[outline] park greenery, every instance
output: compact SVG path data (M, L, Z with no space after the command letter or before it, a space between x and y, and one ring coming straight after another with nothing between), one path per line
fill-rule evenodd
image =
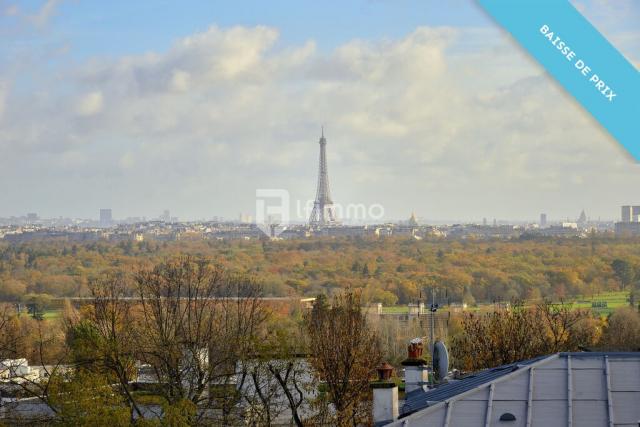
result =
M257 241L93 242L78 245L58 240L0 246L0 359L24 358L47 374L43 377L16 382L12 396L36 399L50 409L42 422L68 426L112 425L165 426L219 425L272 425L283 416L296 426L367 425L371 420L371 382L380 363L387 360L399 369L410 338L428 336L424 322L400 320L404 314L381 316L369 307L371 303L404 304L414 302L430 288L437 287L453 306L467 304L468 310L453 311L435 338L445 340L451 351L453 367L465 373L562 351L615 350L640 351L640 316L635 291L640 275L640 240L415 241L404 239L321 239L304 241ZM604 311L588 302L596 298L616 302ZM298 297L315 296L310 306ZM264 299L268 296L290 296L286 299ZM4 418L12 415L7 406ZM9 418L16 425L20 418Z
M372 239L351 238L284 241L251 241L187 240L167 242L152 241L134 242L130 241L73 243L53 239L19 244L0 243L0 300L8 302L24 302L41 315L45 316L53 298L90 296L90 282L107 272L132 271L177 255L205 256L231 271L259 276L264 296L302 296L331 295L344 289L361 290L364 303L379 302L386 306L411 303L424 294L425 289L437 287L446 293L447 302L471 305L498 301L551 299L556 301L580 296L589 297L605 292L631 291L631 297L635 299L635 287L640 278L640 239L593 238L586 239L539 239L482 241L441 239L417 241L404 238Z

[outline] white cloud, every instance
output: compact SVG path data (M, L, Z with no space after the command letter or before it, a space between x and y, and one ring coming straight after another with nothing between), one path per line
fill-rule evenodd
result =
M46 0L41 6L35 14L29 16L28 19L33 25L37 27L41 27L47 24L51 18L55 13L56 9L63 0Z
M9 86L8 82L0 79L0 122L2 121L2 117L5 110L5 106L7 97L8 96Z
M122 169L130 169L134 167L135 165L135 158L132 152L125 152L121 157L119 162Z
M97 114L102 111L103 105L103 94L99 91L94 91L84 95L78 100L76 110L77 114L83 116L91 116Z
M171 85L170 83L171 88L177 91L185 91L189 89L190 77L190 73L180 70L174 70L171 80Z
M213 28L178 41L165 52L90 61L64 77L70 87L57 94L23 96L6 108L12 124L0 130L0 182L9 182L19 173L32 177L24 184L43 206L59 206L55 212L93 212L98 205L110 204L121 216L149 214L169 207L182 217L231 216L254 208L255 188L289 188L294 199L314 197L319 127L326 124L333 198L340 202L382 203L391 217L407 217L411 211L430 218L465 218L491 216L534 217L543 210L563 217L585 207L590 215L614 216L620 203L630 203L639 171L605 132L530 59L510 39L493 30L438 28L419 28L398 40L350 41L330 52L318 51L313 41L284 48L277 47L278 30L265 27ZM1 206L19 203L23 196L9 184L0 184ZM71 158L84 160L70 162L66 152L82 153ZM84 94L70 100L67 92Z

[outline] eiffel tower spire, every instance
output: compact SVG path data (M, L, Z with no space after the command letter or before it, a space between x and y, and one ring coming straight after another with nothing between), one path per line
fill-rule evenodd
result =
M309 219L310 225L319 226L334 224L336 223L334 208L330 193L326 155L326 146L327 142L324 136L324 127L321 128L321 136L319 141L320 147L319 170L316 197L313 209Z

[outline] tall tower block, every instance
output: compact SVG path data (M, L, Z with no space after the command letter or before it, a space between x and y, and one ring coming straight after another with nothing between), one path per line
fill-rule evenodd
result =
M326 149L327 141L324 135L323 127L319 143L320 147L319 170L316 196L313 208L309 220L309 224L313 226L325 226L337 223L332 199L330 193L326 155Z

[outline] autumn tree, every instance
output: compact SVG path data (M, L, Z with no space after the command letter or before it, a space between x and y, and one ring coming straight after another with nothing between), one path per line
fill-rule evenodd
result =
M246 422L261 425L273 425L278 418L288 417L293 425L300 427L305 425L304 417L311 414L311 404L316 385L313 377L309 372L309 365L306 358L306 337L299 321L291 317L291 313L283 314L272 313L255 347L253 356L241 365L238 376L238 386L241 390L241 403L246 409Z
M591 320L588 312L574 309L563 304L552 304L547 301L529 309L521 303L515 303L509 307L484 314L480 313L468 313L462 321L462 332L453 338L452 353L456 363L460 368L473 371L515 362L561 351L577 351L581 345L592 345L596 339L596 326Z
M135 379L136 369L136 358L138 350L134 311L135 303L125 297L129 286L125 273L107 273L91 282L90 287L94 303L85 319L67 320L67 342L70 347L73 359L78 368L99 373L112 380L120 386L115 390L121 393L130 410L130 416L132 421L137 417L143 416L141 410L133 395L132 383Z
M198 409L197 418L192 422L202 422L202 418L211 415L210 407L217 402L209 395L215 387L232 384L238 362L251 353L258 332L266 317L260 298L259 284L253 278L228 273L204 258L181 257L142 270L136 274L135 279L141 312L137 324L137 356L142 362L150 365L160 385L159 392L172 406L186 400L191 401ZM231 422L231 406L233 402L233 393L223 393L223 419L218 421L226 425Z
M0 358L12 358L16 356L17 351L21 337L15 326L16 321L15 316L15 312L9 304L0 304Z
M326 393L321 401L321 405L331 404L334 410L333 414L324 414L331 419L330 423L339 426L367 424L369 420L369 382L381 360L381 350L375 333L370 328L361 306L360 295L351 291L336 295L330 302L322 296L317 298L312 309L304 319L308 335L310 352L310 362L318 379L326 387Z
M81 427L104 426L123 427L131 425L128 408L120 394L115 391L108 378L100 374L83 370L75 371L71 370L66 372L58 372L48 379L48 405L55 409L55 424L63 426L76 426Z
M562 351L577 351L580 346L588 346L594 344L597 340L598 336L597 331L597 325L593 322L589 311L577 309L570 304L566 304L562 302L555 304L548 301L544 301L541 303L537 304L533 310L533 314L542 321L546 334L543 346L545 353L554 353Z
M626 260L617 258L611 262L611 268L612 268L616 277L619 281L623 290L625 289L625 287L632 283L632 282L635 277L635 273L633 268L631 264Z
M608 350L629 351L640 351L640 313L635 309L628 307L620 307L611 314L608 319L607 325L603 334L601 345Z

